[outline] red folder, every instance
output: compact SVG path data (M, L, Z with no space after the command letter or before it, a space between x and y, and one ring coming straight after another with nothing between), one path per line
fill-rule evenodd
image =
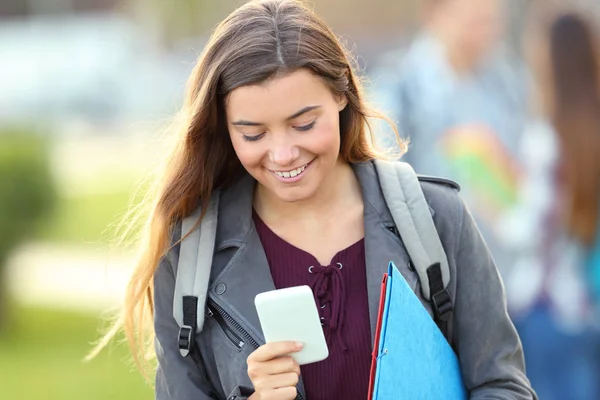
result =
M381 332L386 293L388 273L383 275L380 298L375 336L373 349L369 383L368 400L371 400L373 396L374 383L377 364L377 360L379 345L379 340L381 336Z

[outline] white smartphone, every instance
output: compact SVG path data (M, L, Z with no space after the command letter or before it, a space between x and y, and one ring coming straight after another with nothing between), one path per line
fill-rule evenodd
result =
M258 294L255 298L255 304L266 343L285 341L295 341L302 342L305 346L299 352L290 354L300 366L324 360L328 357L329 353L319 315L312 291L309 286L299 286L275 290Z

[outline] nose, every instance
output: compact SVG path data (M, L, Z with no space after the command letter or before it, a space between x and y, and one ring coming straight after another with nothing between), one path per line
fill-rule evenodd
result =
M274 145L270 153L270 161L276 165L283 167L293 165L299 156L299 148L289 141L285 140L278 140Z

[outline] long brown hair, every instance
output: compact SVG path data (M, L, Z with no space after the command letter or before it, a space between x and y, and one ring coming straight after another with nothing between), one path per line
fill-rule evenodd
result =
M596 236L600 196L600 102L597 40L591 26L579 14L570 13L557 17L550 27L549 48L553 97L552 118L559 135L562 155L561 170L566 198L566 215L568 227L572 234L587 244L591 243Z
M153 277L160 260L170 248L170 230L175 222L188 215L199 206L205 210L213 192L234 183L242 172L242 167L234 151L227 129L224 107L227 96L231 91L242 86L260 83L272 77L305 68L322 78L334 95L347 97L348 105L340 114L340 155L346 162L362 162L384 155L374 149L368 118L372 117L388 119L367 108L364 102L360 81L353 71L349 55L331 30L308 8L296 0L265 0L249 2L237 9L216 27L189 79L186 98L179 116L180 126L177 130L176 146L170 156L157 186L142 243L140 257L128 286L121 317L92 353L91 358L106 345L123 327L137 366L142 368L144 356L151 353L153 330L148 328L153 316ZM400 151L404 151L404 144L398 141Z

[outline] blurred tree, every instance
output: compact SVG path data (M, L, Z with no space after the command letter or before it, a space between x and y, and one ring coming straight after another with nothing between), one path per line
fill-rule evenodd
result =
M21 131L0 132L0 333L5 327L7 315L6 262L10 254L20 243L34 236L42 219L50 213L55 203L56 195L56 190L48 159L47 143L45 139L40 136Z

